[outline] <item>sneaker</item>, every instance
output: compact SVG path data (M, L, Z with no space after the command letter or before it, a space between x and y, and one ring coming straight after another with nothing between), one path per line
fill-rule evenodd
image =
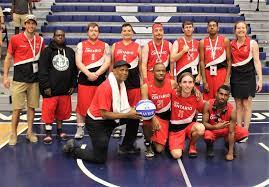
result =
M84 126L78 126L77 129L76 133L74 137L76 139L82 139L84 136Z
M147 146L146 145L145 155L147 158L151 158L155 156L155 154L153 150L151 145Z
M17 135L13 134L11 134L9 141L8 145L9 144L11 146L15 146L17 143Z
M241 143L246 143L248 139L248 137L246 137L241 140L237 142Z
M68 140L68 137L66 133L61 132L61 133L56 135L56 137L60 140L64 141Z
M114 138L120 138L122 134L122 129L120 129L116 128L112 136Z
M68 153L66 154L71 153L74 151L74 150L76 146L75 140L73 139L71 139L67 141L65 145L64 145L62 149L64 153Z
M207 149L206 153L207 151L207 157L209 158L213 158L215 156L213 150L213 142L206 142Z
M197 156L197 151L195 143L194 145L190 145L189 150L189 158L196 158Z
M38 141L38 140L37 136L33 133L29 133L31 134L27 134L26 137L26 138L29 142L34 143Z
M144 137L143 136L143 134L141 130L139 129L138 128L137 137L138 138Z
M121 154L119 155L124 154L136 154L140 153L140 151L141 149L137 147L133 146L129 147L120 145L118 149L118 154Z
M44 139L43 138L43 143L46 144L52 144L52 136L50 135L46 135Z

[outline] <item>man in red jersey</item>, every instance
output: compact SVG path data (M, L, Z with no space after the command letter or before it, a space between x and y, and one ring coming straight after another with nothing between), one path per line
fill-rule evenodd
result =
M121 37L122 35L122 40L113 44L112 47L112 64L115 62L123 60L130 64L132 66L129 70L128 77L125 83L126 86L129 103L131 107L135 107L141 98L140 83L140 75L142 75L141 70L141 49L140 45L133 41L132 38L134 33L133 30L132 25L128 23L124 23L122 26ZM126 133L130 133L128 131L132 132L134 135L138 130L139 124L139 120L133 120L129 122L133 124L131 126L127 124ZM122 130L121 127L119 127L115 129L115 131L112 137L119 138L120 138Z
M184 36L180 38L177 39L173 44L171 52L171 56L170 61L172 62L176 62L176 74L174 75L174 71L170 71L172 72L170 73L177 77L181 75L182 73L186 72L190 72L195 78L195 84L199 87L201 77L199 67L199 41L194 39L192 35L194 30L193 22L189 21L184 21L182 24L182 30L184 34Z
M172 45L169 41L163 39L164 33L163 25L160 23L154 23L152 27L152 31L153 39L144 46L142 52L142 70L144 82L150 79L153 79L153 73L152 75L153 68L156 63L163 63L165 66L168 73L169 70L173 71L174 67L172 63L171 64L169 63L170 53ZM170 76L173 76L172 72ZM167 75L169 78L168 74Z
M17 141L17 128L21 111L25 106L25 100L27 100L27 115L28 125L27 134L26 138L31 142L37 142L38 140L36 136L32 131L32 127L35 113L35 108L39 108L39 98L38 75L38 62L41 52L44 47L43 38L35 33L37 25L37 18L33 15L27 15L25 21L25 31L19 34L12 36L9 44L7 53L4 64L4 68L3 83L5 88L10 88L10 81L8 77L10 65L12 58L14 62L14 73L12 85L12 105L13 109L12 116L12 129L10 138L9 145L16 145Z
M172 94L171 115L169 130L169 147L171 154L173 158L177 159L181 158L185 143L186 138L190 139L189 150L189 158L196 158L197 156L196 143L199 137L203 136L205 128L203 124L196 121L196 116L197 112L202 112L204 104L202 99L196 96L196 90L194 87L194 77L189 72L185 72L179 77L178 82L179 86L177 90L173 90Z
M75 135L75 139L81 139L84 135L84 126L85 118L87 110L91 103L94 95L97 88L106 78L106 72L110 65L111 56L109 46L107 43L103 42L98 39L99 33L99 25L95 23L88 23L88 35L89 39L79 43L76 50L76 64L79 70L80 70L78 78L78 93L76 113L77 113L77 131Z
M209 36L200 41L199 47L200 57L201 74L203 80L204 92L203 96L205 100L213 99L218 88L223 84L228 85L230 80L231 68L231 52L229 39L223 36L218 34L219 29L218 22L214 20L208 22L208 28Z
M204 134L204 138L206 142L207 146L207 157L214 157L213 148L213 144L216 139L220 137L224 137L226 142L226 146L228 147L228 151L226 155L226 160L234 160L234 143L244 139L248 136L248 131L244 128L236 124L236 111L232 104L228 102L230 92L230 88L226 85L221 85L217 91L216 95L216 99L212 99L206 102L203 113L203 124L205 125L206 129Z
M110 137L114 128L119 125L125 124L127 119L136 119L138 120L142 118L134 109L130 107L127 96L126 89L124 82L128 76L128 69L132 66L124 61L118 61L113 64L113 71L109 75L107 79L98 87L91 104L87 112L86 123L86 128L90 136L93 149L92 151L85 149L79 148L81 147L75 143L74 139L70 140L64 145L63 150L65 153L72 154L76 158L80 158L87 161L97 163L102 163L106 162L109 142ZM121 149L130 154L137 153L137 149L130 140L134 140L131 134L126 134L123 141L122 145L120 147Z
M171 97L172 91L176 86L172 80L165 78L166 72L165 64L160 63L154 64L153 71L154 79L150 80L141 87L142 99L149 99L154 103L156 107L156 111L155 115L151 120L147 120L143 121L144 125L143 124L143 129L145 137L145 142L146 148L145 157L154 157L154 152L152 148L152 142L153 142L156 152L161 153L164 149L167 141L168 135L168 131L169 123L171 112Z

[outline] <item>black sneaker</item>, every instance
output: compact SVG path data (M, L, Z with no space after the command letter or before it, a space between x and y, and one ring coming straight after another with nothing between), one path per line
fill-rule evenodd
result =
M62 132L56 135L57 140L58 139L64 141L68 140L68 137L66 133Z
M68 153L66 154L71 153L74 151L74 150L76 146L75 140L73 139L71 139L67 141L65 145L64 145L62 149L64 153Z
M43 138L43 143L46 144L52 144L52 136L50 135L46 135L44 139Z
M207 150L207 157L209 158L213 158L215 155L213 149L213 142L206 142Z
M141 149L137 147L133 146L129 147L130 146L126 147L128 146L122 146L120 145L118 149L118 154L136 154L140 153Z

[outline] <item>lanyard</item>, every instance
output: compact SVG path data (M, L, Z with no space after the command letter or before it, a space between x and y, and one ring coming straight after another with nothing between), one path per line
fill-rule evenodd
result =
M218 43L218 35L215 43L214 48L213 47L211 38L209 37L210 46L212 59L214 60L215 58L217 45Z
M36 49L36 37L35 34L33 38L34 42L34 46L33 47L32 43L30 39L29 40L26 34L24 33L27 39L33 54L33 60L35 58L36 54L35 55Z
M67 60L64 48L63 51L63 55L65 64ZM58 51L58 55L61 55L60 52L59 48Z
M157 49L154 41L153 40L153 45L156 52L156 56L157 56L159 62L161 63L162 62L161 58L163 49L163 39L162 42L161 46L160 55Z
M191 41L191 50L188 51L188 56L191 56L191 52L195 51L194 50L193 39ZM187 45L188 46L187 42L184 36L183 38L185 45Z

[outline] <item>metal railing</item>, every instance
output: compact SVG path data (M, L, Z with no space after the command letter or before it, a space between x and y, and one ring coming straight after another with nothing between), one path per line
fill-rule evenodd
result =
M259 11L259 0L257 0L257 6L256 11ZM254 2L252 1L254 0L250 0L250 3Z

